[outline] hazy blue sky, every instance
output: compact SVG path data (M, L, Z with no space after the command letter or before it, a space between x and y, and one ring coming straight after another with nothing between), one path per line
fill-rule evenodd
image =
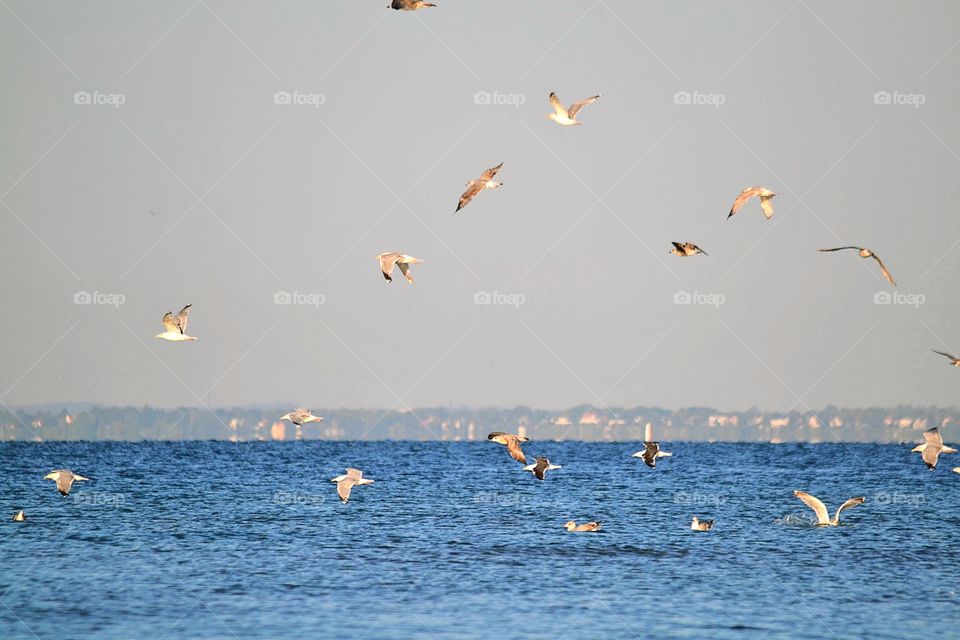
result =
M210 395L215 406L282 401L316 407L395 407L446 404L566 407L577 403L779 409L901 404L955 405L960 375L928 349L960 350L956 275L960 264L960 44L960 5L955 2L705 2L437 0L440 7L413 13L386 11L387 0L76 2L2 1L0 7L2 152L0 156L0 261L4 303L0 402L14 405L81 399L112 404L190 405ZM414 284L383 281L374 257L387 250L423 257ZM562 128L545 119L551 89L568 103L601 92L601 100L581 111L582 127ZM729 205L741 189L757 183L778 191L773 221L764 220L756 200L727 222ZM501 161L503 189L482 194L456 216L452 215L465 182ZM192 344L155 341L163 313L190 302ZM818 254L816 248L851 244L869 247L882 257L900 286L888 287L874 264L851 253ZM668 255L671 240L695 242L711 255L682 259ZM520 306L474 304L480 291L522 295ZM123 304L75 304L77 292L123 295ZM314 294L320 305L274 304L278 291ZM275 104L275 92L300 95L319 104ZM722 305L674 303L683 291ZM520 104L476 104L481 91ZM102 104L76 104L75 94L85 91ZM888 304L874 303L878 291L900 294Z

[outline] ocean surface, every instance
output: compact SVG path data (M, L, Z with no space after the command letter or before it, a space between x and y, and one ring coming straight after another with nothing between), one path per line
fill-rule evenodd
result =
M928 471L908 446L848 444L795 445L663 443L675 455L650 469L631 455L641 443L530 442L526 453L546 456L562 467L538 482L495 443L312 442L279 443L0 443L0 501L0 638L422 638L426 639L591 637L596 638L960 638L960 474L950 472L960 456L944 456L936 472ZM801 488L823 499L831 513L848 497L866 496L866 504L843 513L841 527L812 527L812 512L791 493ZM376 483L354 489L350 504L341 504L329 479L348 466L360 467ZM43 474L64 467L91 478L62 498ZM603 520L603 532L572 534L562 527L567 520ZM717 520L713 532L700 533L689 530L691 515ZM25 510L27 522L10 521L17 509Z

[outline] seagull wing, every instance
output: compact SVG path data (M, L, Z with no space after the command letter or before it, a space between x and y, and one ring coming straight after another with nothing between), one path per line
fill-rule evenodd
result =
M944 356L948 358L952 361L954 361L957 359L952 355L947 353L934 350L931 350L933 353Z
M455 213L459 211L467 205L483 188L483 184L478 181L474 181L461 196Z
M924 437L926 442L928 446L943 447L943 441L938 429L937 428L933 428L923 432Z
M167 312L163 317L162 321L165 331L166 332L171 333L180 332L179 326L172 313L173 312Z
M840 513L846 509L855 507L860 505L865 502L865 497L856 497L847 500L839 507L836 513L835 520L839 522Z
M386 253L379 256L380 260L381 270L386 280L392 281L391 275L395 264L400 255L395 253Z
M568 118L574 119L577 114L583 107L593 103L601 97L597 95L575 103L571 105L567 112Z
M728 215L728 218L737 213L750 198L758 194L759 190L759 187L750 187L740 192L733 204Z
M397 264L401 272L408 281L408 282L413 283L414 281L412 276L409 272L410 268L409 264L406 262L398 262Z
M772 196L761 196L760 201L762 210L764 214L767 219L772 219L773 213Z
M927 446L921 453L922 459L929 469L935 469L937 465L939 456L942 449L940 446Z
M343 503L348 502L352 487L357 483L357 478L347 477L337 483L337 493Z
M827 509L823 502L817 498L807 493L800 491L795 491L794 495L802 501L815 512L819 524L829 524L830 520L828 514Z
M818 251L823 252L834 252L844 250L853 249L859 251L862 249L860 247L850 246L845 246L843 247L832 248L826 249L818 249Z
M871 257L877 262L881 269L884 277L888 282L894 286L896 286L896 283L887 269L879 257L871 252Z
M549 96L550 102L552 107L558 116L562 116L564 117L568 116L567 110L559 100L557 96L554 92L551 92Z
M507 451L512 458L520 463L527 464L527 460L521 448L520 443L516 437L510 437L506 439Z
M346 475L351 478L360 479L363 475L361 470L354 468L346 468Z
M484 182L492 179L502 167L503 163L501 162L500 164L494 167L487 170L480 176L479 180Z
M671 243L676 249L680 251L684 251L685 250L685 246L683 243L675 242L672 241Z
M193 304L188 304L176 315L176 322L178 327L181 334L185 334L186 329L188 321L189 310Z

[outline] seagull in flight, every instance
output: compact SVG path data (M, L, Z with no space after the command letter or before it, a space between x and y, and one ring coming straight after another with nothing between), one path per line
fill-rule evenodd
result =
M938 429L935 427L923 432L925 440L923 444L918 445L910 452L920 452L922 459L930 470L934 470L937 465L940 453L956 453L957 449L944 445Z
M888 282L894 286L898 286L887 269L879 257L870 250L865 248L853 246L846 246L827 249L819 249L820 252L833 252L850 249L858 251L859 258L872 258L876 261L880 268L883 276Z
M346 474L337 476L331 479L332 482L336 482L338 495L343 503L348 503L352 487L372 484L374 480L363 477L363 471L353 468L346 468Z
M554 465L545 457L536 457L536 463L524 467L523 470L532 472L535 477L540 480L544 480L546 471L563 468L559 465Z
M547 118L552 120L558 124L564 126L580 125L582 123L576 120L576 116L582 108L598 100L600 96L599 94L581 101L573 103L568 110L560 101L555 93L551 91L549 98L554 111L553 113L546 114Z
M488 440L501 444L506 446L509 454L513 459L523 464L527 464L527 460L521 448L520 443L529 442L527 437L501 432L491 432L488 436Z
M314 422L320 422L324 420L322 417L314 416L310 410L305 408L298 408L298 409L281 417L280 420L288 420L295 425L300 426L307 423Z
M947 353L934 350L931 350L933 353L947 357L950 361L949 364L955 367L960 367L960 358L956 358L956 357L952 355Z
M842 504L838 509L833 519L830 519L826 507L822 501L815 497L802 491L795 490L794 495L802 501L815 512L818 521L817 526L838 526L840 514L843 510L855 507L865 502L865 497L857 497L849 499Z
M420 0L392 0L391 4L386 7L389 9L409 11L413 11L427 7L435 7L438 5Z
M486 189L495 189L501 187L504 183L493 181L494 177L503 165L502 161L500 164L487 170L477 179L468 181L466 184L468 188L462 195L460 199L455 213L458 212L468 204L477 194Z
M773 214L772 198L777 194L761 186L749 187L740 192L733 204L728 215L728 219L737 213L748 200L753 197L759 197L762 210L767 219L772 218Z
M87 481L90 479L65 469L58 469L47 474L43 479L54 480L56 483L57 489L63 497L68 495L72 487L73 481Z
M189 311L193 304L187 304L175 317L169 310L163 317L162 322L164 326L164 332L156 335L155 338L163 339L169 341L192 341L198 338L189 336L185 332L187 327Z
M671 457L673 453L661 451L659 446L659 442L653 441L648 441L644 443L645 447L644 450L635 453L630 457L638 457L642 458L645 464L650 467L655 468L657 458L664 457Z
M377 258L380 264L382 274L388 282L392 282L392 274L394 266L396 264L408 282L412 284L414 281L410 271L410 265L423 263L423 260L407 255L391 252L379 254Z
M669 253L682 257L688 257L693 256L699 253L706 255L709 255L696 245L688 242L682 243L676 242L672 242L673 248Z

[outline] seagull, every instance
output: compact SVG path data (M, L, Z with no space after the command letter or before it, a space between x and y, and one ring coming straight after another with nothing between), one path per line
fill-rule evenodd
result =
M297 410L284 415L279 420L288 420L298 426L312 422L319 422L324 420L324 418L318 416L314 416L309 409L299 408Z
M761 186L749 187L740 192L733 204L728 215L728 219L738 212L745 203L752 197L759 197L762 210L766 218L769 219L773 217L773 208L771 200L777 194Z
M523 464L527 464L527 460L521 449L520 443L529 442L527 437L501 432L491 432L488 436L488 440L501 444L506 445L509 455L515 460Z
M575 119L579 111L585 106L591 104L600 98L599 94L590 98L572 104L568 109L564 107L554 92L550 92L549 98L555 113L546 114L547 118L552 120L558 124L564 126L580 125L581 123Z
M535 477L540 480L544 480L546 471L556 469L560 469L561 465L554 465L545 457L536 457L536 463L524 467L523 470L532 472Z
M873 258L881 268L883 276L888 282L894 286L897 286L896 283L880 258L869 249L853 246L844 246L846 247L841 247L826 249L819 249L820 252L832 252L850 249L857 250L861 258Z
M955 367L960 367L960 358L957 358L950 354L934 350L931 350L933 353L944 356L951 360L949 364Z
M62 469L52 471L45 476L44 479L55 480L57 488L61 495L68 496L74 481L87 481L90 479L79 475L69 470Z
M695 255L699 253L706 255L709 255L700 248L694 244L687 242L686 243L672 242L674 247L669 253L682 257L687 257Z
M707 531L711 530L714 524L714 520L699 520L697 516L693 516L691 526L691 530L698 531Z
M164 315L162 320L165 331L154 337L170 341L192 341L198 338L189 336L185 333L188 321L189 310L193 304L188 304L175 316L169 311Z
M477 179L468 181L466 184L468 188L462 195L460 199L455 213L458 212L468 204L477 194L486 189L495 189L501 187L504 183L494 181L493 178L503 165L502 161L500 164L487 170Z
M377 255L383 275L388 282L392 282L392 274L394 265L396 264L406 279L412 284L414 280L410 274L410 265L415 264L420 264L424 260L410 256L393 252L389 252Z
M956 467L955 467L951 470L954 472L960 474L960 466Z
M437 5L421 0L392 0L391 4L386 7L389 9L409 11L414 11L426 7L436 7Z
M864 503L865 497L857 497L849 499L842 504L838 509L833 519L830 519L826 507L822 501L815 497L807 493L795 489L794 495L802 501L814 511L818 519L817 526L838 526L840 513L847 508L852 508Z
M642 458L645 464L651 468L655 468L656 459L662 457L671 457L673 453L661 451L659 447L659 442L653 441L644 442L645 449L632 454L632 457L638 457Z
M920 452L922 459L930 470L934 470L937 465L940 453L957 453L956 449L944 445L938 429L936 427L923 432L925 440L923 444L917 446L910 452Z
M592 521L577 525L576 522L571 520L564 524L567 531L572 532L598 532L601 528L602 521Z
M336 482L338 495L343 503L347 503L353 486L356 485L365 485L372 484L374 480L362 477L362 471L354 468L346 468L346 474L337 476L331 479L332 482Z
M13 515L12 520L18 522L22 522L26 519L23 511L21 510L20 510Z

